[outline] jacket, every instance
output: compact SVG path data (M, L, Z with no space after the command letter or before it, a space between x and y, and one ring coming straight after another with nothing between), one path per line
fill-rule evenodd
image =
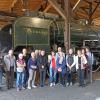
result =
M57 71L60 67L62 69L62 73L66 73L67 72L66 68L65 57L63 59L62 64L59 63L60 57L58 57L56 61L57 69Z
M46 56L42 56L40 55L37 59L37 64L39 68L40 71L43 71L47 69L48 62ZM41 67L44 66L44 68Z
M29 58L27 66L28 66L28 69L33 69L31 70L36 69L37 69L37 62L36 58L33 62L32 58ZM34 68L31 66L36 66L36 68Z
M87 60L85 56L81 56L81 69L82 69L86 68L84 66L84 64L87 64ZM78 58L80 57L76 56L75 62L76 66L76 70L80 69L79 68Z
M6 66L6 71L10 71L10 66L11 68L10 63L9 55L5 55L4 58L4 62ZM14 72L16 69L16 59L14 55L12 58L14 64L13 68L14 66Z

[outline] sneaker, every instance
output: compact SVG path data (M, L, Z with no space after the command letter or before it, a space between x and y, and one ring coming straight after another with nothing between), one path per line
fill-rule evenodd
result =
M51 83L50 86L51 88L53 85L53 83Z
M38 87L34 85L31 87L36 88Z
M23 90L25 90L25 87L22 87Z
M18 89L17 87L17 91L20 91L19 87Z
M57 84L53 83L54 86Z
M68 83L65 85L69 86L71 84Z
M31 90L31 87L27 87L27 89Z
M72 86L73 85L71 81L70 86Z

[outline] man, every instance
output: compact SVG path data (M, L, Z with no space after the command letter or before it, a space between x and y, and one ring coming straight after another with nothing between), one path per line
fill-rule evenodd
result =
M6 66L6 75L7 87L8 89L13 88L14 82L14 72L16 68L16 59L14 55L13 56L13 51L14 50L10 49L7 55L4 56L4 62Z
M29 57L27 53L27 49L25 48L23 48L22 52L24 60L25 60L26 65L24 73L24 81L23 85L24 83L24 88L28 87L27 86L27 83L29 75L27 65Z
M89 48L86 48L86 52L88 64L88 70L89 70L87 74L88 74L87 77L88 79L88 83L92 83L92 67L94 62L94 58L93 53L90 52Z
M43 87L44 87L45 83L46 74L47 66L48 62L46 56L45 55L45 51L43 49L41 52L41 55L38 57L37 62L39 68L40 76L40 86Z

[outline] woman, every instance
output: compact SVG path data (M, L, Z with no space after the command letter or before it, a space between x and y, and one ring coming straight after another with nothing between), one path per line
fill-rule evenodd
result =
M60 83L61 84L65 87L65 77L66 71L65 58L63 53L61 52L59 52L59 57L58 57L56 62L57 66L57 71L59 75L59 76L60 81L59 79Z
M77 51L76 62L76 69L78 74L79 86L84 87L85 86L84 81L84 72L85 68L84 65L87 64L87 60L84 54L83 56L81 50L79 50Z
M26 64L24 59L23 58L23 54L21 52L18 56L17 65L17 79L16 81L17 91L21 90L19 89L24 89L24 85L23 87L24 83L24 72Z
M49 62L50 64L49 70L50 74L50 87L55 86L56 80L56 59L55 52L53 50L51 53L51 57Z
M35 74L37 67L37 62L36 57L34 52L32 52L31 55L31 57L28 61L28 66L29 74L28 85L28 89L29 89L33 88L31 87L36 88L35 84L35 80L36 74L35 76L36 72ZM33 82L33 83L32 84L32 82Z
M73 75L76 70L75 67L75 55L73 53L73 49L69 49L69 52L67 56L66 54L66 58L67 72L67 83L68 87L70 84L72 86L74 82L73 81Z

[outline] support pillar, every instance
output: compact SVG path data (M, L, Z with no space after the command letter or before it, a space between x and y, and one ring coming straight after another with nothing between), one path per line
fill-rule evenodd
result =
M65 26L64 38L64 42L66 53L68 53L68 49L69 49L71 44L70 35L71 35L70 32L70 4L69 0L64 0L65 4L65 9L64 9L66 13Z

